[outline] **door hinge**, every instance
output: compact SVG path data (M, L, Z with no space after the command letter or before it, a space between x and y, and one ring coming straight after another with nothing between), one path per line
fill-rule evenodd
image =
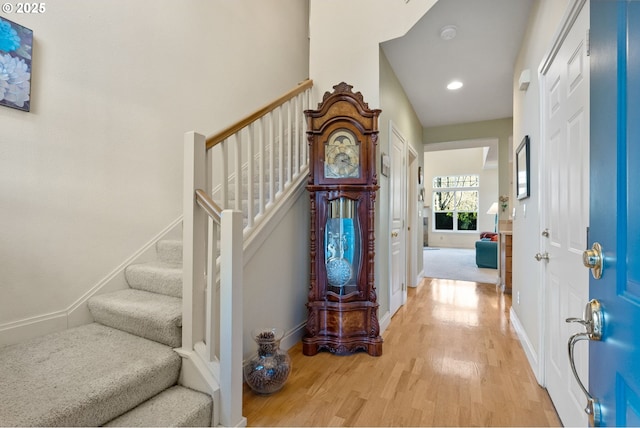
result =
M590 56L590 29L587 29L586 32L586 55L587 57Z

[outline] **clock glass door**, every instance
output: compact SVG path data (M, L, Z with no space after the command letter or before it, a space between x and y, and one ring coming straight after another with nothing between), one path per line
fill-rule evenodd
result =
M360 244L361 236L360 225L358 221L357 210L358 201L342 197L329 201L328 206L328 212L324 238L325 246L325 264L327 276L327 290L340 295L346 295L357 290L357 279L360 262Z

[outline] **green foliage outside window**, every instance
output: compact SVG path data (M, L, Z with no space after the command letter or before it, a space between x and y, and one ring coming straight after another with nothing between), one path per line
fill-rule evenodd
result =
M466 176L450 176L434 177L433 182L434 191L433 196L434 226L434 230L467 231L473 231L477 230L477 223L479 194L477 189L479 186L479 178L476 174Z

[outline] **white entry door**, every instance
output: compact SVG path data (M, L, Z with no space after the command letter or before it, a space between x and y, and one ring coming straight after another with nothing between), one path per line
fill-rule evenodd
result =
M405 160L406 148L406 141L392 123L390 127L390 171L390 222L390 274L391 278L390 289L390 313L391 317L406 301L406 273L405 252L406 248L404 227L406 219L406 174L406 164Z
M587 426L587 416L583 410L585 398L571 371L567 353L567 343L570 336L584 328L575 324L566 324L566 318L580 316L589 296L589 271L583 266L582 254L587 245L587 230L589 223L589 67L587 32L589 24L589 8L588 3L582 9L554 58L544 63L542 83L543 103L543 145L541 194L543 198L543 211L539 262L543 263L545 303L544 316L544 374L545 384L564 426ZM576 368L582 380L588 380L588 346L585 341L576 345Z

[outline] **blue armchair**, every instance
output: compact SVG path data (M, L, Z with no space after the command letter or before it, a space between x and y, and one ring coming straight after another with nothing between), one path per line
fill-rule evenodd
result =
M476 258L476 265L480 268L490 268L497 269L498 263L498 242L489 240L480 240L475 242Z

